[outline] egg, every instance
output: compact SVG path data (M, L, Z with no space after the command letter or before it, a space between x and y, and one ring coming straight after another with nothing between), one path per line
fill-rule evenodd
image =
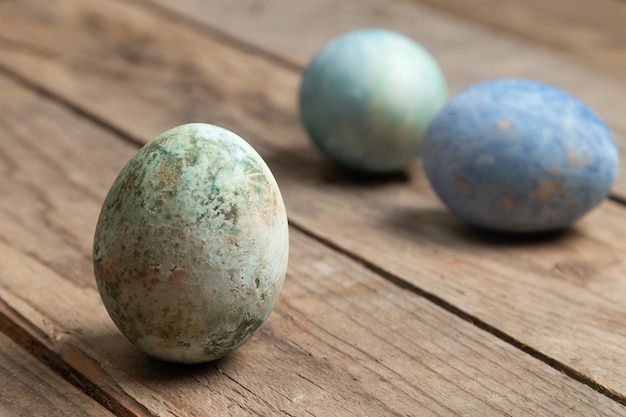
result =
M413 40L399 33L381 29L363 29L344 34L330 42L317 53L307 67L302 79L299 94L299 109L302 122L312 141L322 153L338 164L352 170L370 174L385 174L403 170L419 157L424 133L429 123L447 99L447 86L441 71L434 58L426 50Z
M240 346L256 333L269 316L279 296L286 273L289 243L286 212L278 186L270 170L258 153L242 138L227 130L214 125L195 123L178 126L163 133L147 144L128 162L112 185L105 200L96 226L93 249L94 273L102 301L114 323L131 342L148 354L164 360L182 363L199 363L213 360L223 356Z
M451 210L469 223L486 228L508 232L538 232L562 229L587 213L601 202L609 193L618 173L619 161L618 149L609 129L597 113L579 99L564 90L538 81L509 78L502 78L477 84L459 93L448 102L433 121L425 135L423 157L425 171L434 190Z

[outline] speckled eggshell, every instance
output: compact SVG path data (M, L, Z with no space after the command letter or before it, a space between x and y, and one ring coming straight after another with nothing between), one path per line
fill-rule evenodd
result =
M246 342L268 318L278 298L286 272L288 253L288 229L285 208L275 179L266 164L248 143L230 131L209 124L187 124L168 130L143 147L123 169L113 184L104 202L95 233L93 253L95 274L101 297L110 316L125 336L143 351L160 359L183 363L206 362L223 356Z
M453 97L433 121L425 137L423 158L426 172L433 188L447 206L460 217L473 224L495 230L514 232L539 232L563 228L587 213L608 195L617 175L619 163L618 151L610 131L598 115L578 98L558 88L535 81L519 79L497 79L475 85Z
M337 163L352 170L375 174L383 174L405 169L420 155L423 135L429 123L447 99L447 87L441 71L435 60L425 49L408 37L391 31L378 29L364 29L345 34L333 40L317 53L308 66L304 74L299 93L299 108L302 121L314 144L326 155Z

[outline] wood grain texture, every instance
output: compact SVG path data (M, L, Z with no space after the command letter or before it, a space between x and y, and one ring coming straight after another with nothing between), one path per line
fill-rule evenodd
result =
M0 414L4 417L40 417L93 416L112 417L113 415L79 390L35 360L31 356L8 337L0 333Z
M183 366L159 362L142 355L115 328L98 297L89 256L92 233L107 186L138 147L0 76L0 155L2 205L0 212L0 313L28 334L20 338L25 346L40 344L73 373L93 383L91 396L106 398L128 411L124 415L150 416L253 415L317 416L384 415L428 416L473 415L496 416L504 415L531 416L574 415L586 416L626 415L626 408L426 300L390 282L294 229L291 234L291 264L279 305L259 334L230 356L207 365Z
M517 18L526 20L525 33L531 33L534 27L541 27L568 41L570 47L579 46L585 50L581 60L515 36L507 36L506 30L495 30L443 13L410 0L350 0L339 3L332 0L307 0L295 2L287 0L245 0L234 3L227 0L215 0L208 3L202 0L143 0L149 4L157 4L190 20L204 23L228 35L272 52L301 66L305 65L316 51L332 38L346 31L366 27L384 27L409 35L431 51L442 67L453 92L485 79L514 76L541 80L562 87L578 96L597 110L613 130L623 155L626 148L626 121L622 116L622 110L626 105L626 77L599 73L591 63L596 62L589 54L595 50L599 55L621 62L621 66L615 65L615 74L626 74L625 24L626 3L615 0L576 0L573 5L567 0L555 2L504 0L485 0L468 2L461 0L425 0L421 2L474 17L482 22L486 20L507 27ZM568 33L579 31L582 38L592 43L604 28L607 45L596 49ZM626 170L622 170L614 190L621 198L626 198ZM603 26L603 17L610 14L614 16ZM546 21L540 19L544 9ZM561 25L551 25L557 21L562 21Z
M494 28L501 32L508 32L567 52L611 74L622 81L626 81L626 26L624 22L626 18L626 3L621 0L564 0L547 2L539 0L518 1L514 0L484 0L470 3L459 0L417 0L421 3Z
M114 2L89 4L66 0L49 9L40 6L38 13L47 17L29 25L26 12L5 8L9 26L21 22L12 32L30 46L3 50L2 63L83 110L143 143L164 129L187 121L209 121L234 130L252 142L273 169L285 197L291 221L397 279L413 285L439 304L462 310L472 320L503 335L558 366L624 401L625 397L626 341L626 308L622 302L626 289L625 242L626 210L609 201L570 231L559 235L520 239L482 234L465 227L445 211L433 195L418 165L410 174L410 180L368 182L339 173L315 152L305 137L295 117L295 96L299 75L251 52L234 49L227 43L154 14L145 9ZM58 45L72 45L71 53L60 50ZM48 51L44 54L33 53L33 49Z

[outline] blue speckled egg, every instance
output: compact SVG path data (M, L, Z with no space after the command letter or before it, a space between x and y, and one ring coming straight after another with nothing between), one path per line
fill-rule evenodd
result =
M475 85L453 97L432 122L425 136L423 154L425 170L434 190L451 210L469 223L490 229L515 232L534 232L560 229L570 224L591 210L608 195L617 175L619 163L618 150L610 131L598 114L576 97L558 88L539 82L520 79L497 79Z
M347 33L330 42L315 56L304 74L299 94L300 114L304 125L315 145L326 155L337 163L353 170L377 174L388 173L404 169L420 155L424 133L429 123L443 105L447 97L447 87L441 71L433 57L422 47L406 36L390 31L378 29L366 29Z

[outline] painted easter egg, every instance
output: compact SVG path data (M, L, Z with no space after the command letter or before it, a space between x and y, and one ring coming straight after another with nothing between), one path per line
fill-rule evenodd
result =
M301 119L313 143L326 155L337 163L352 170L376 174L380 174L403 170L420 155L424 132L430 122L447 98L446 82L437 63L425 49L408 37L391 31L378 29L366 29L347 33L333 40L315 55L304 73L299 94L299 106Z
M147 144L128 162L114 182L104 202L95 231L93 254L95 276L102 300L112 320L129 340L148 354L164 360L183 363L206 362L223 356L246 342L268 318L278 298L286 272L288 253L288 229L285 209L277 183L264 161L248 143L234 133L216 126L196 123L178 126L163 133Z
M599 115L579 99L561 89L539 82L520 79L497 79L475 85L453 97L433 121L425 136L423 156L426 173L434 190L452 211L470 223L490 229L515 232L534 232L560 229L580 218L601 202L609 193L617 175L619 163L618 149L610 131Z

